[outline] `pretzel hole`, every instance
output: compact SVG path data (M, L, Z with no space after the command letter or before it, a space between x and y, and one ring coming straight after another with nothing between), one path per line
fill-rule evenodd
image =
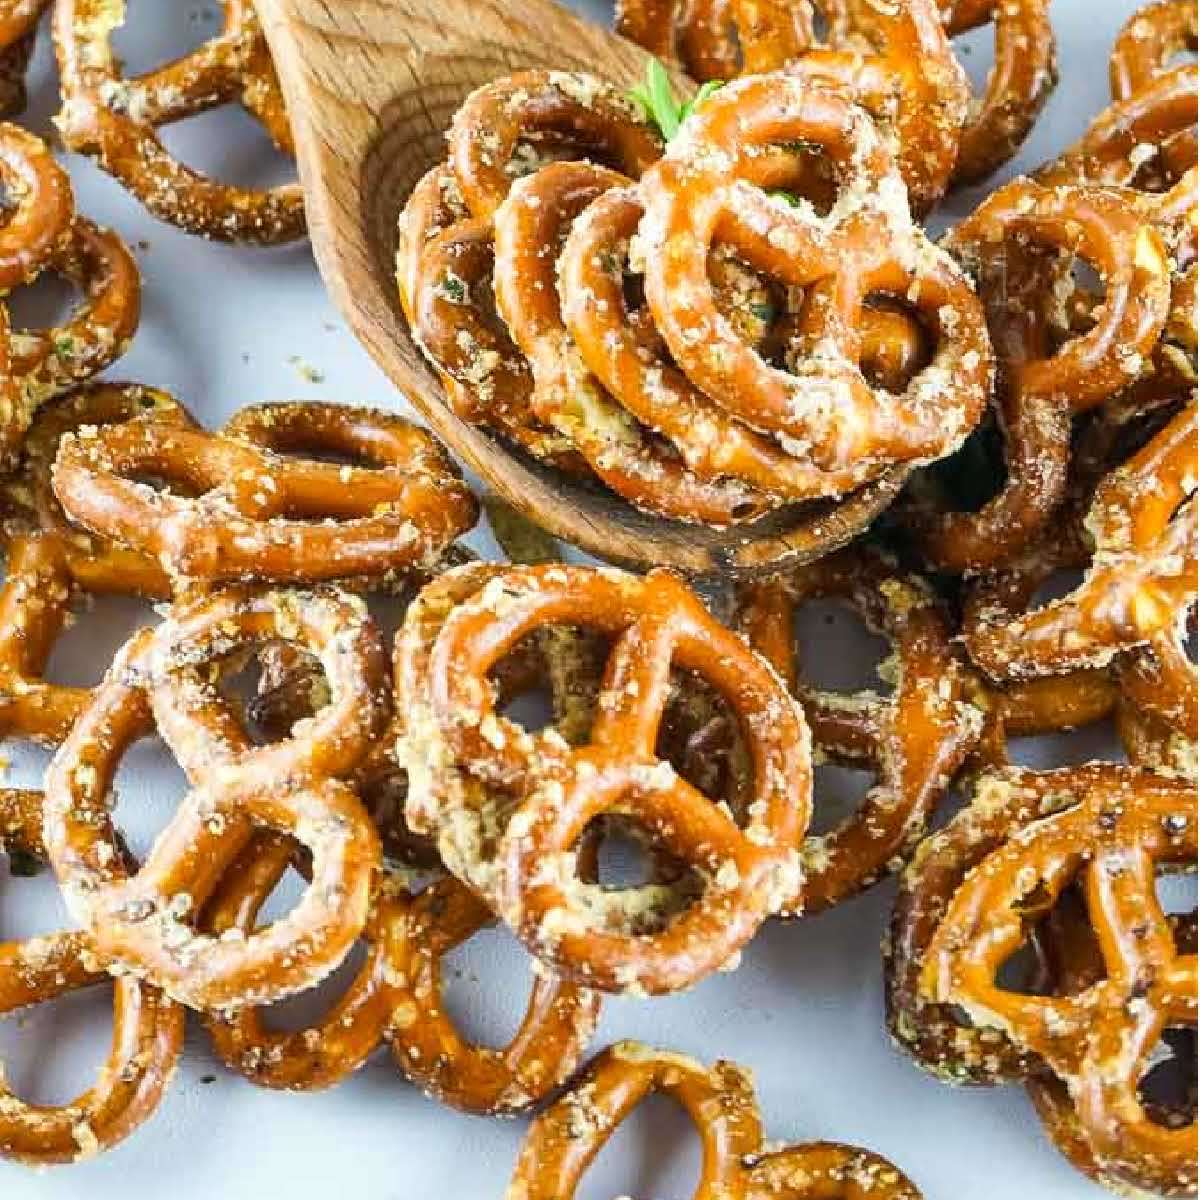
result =
M955 453L932 464L926 470L937 489L947 495L955 509L962 512L977 512L996 496L1004 481L1006 472L1003 439L992 411L988 411L982 422Z
M16 1096L29 1104L56 1105L67 1103L95 1085L97 1074L107 1055L112 1036L113 993L111 984L78 990L0 1017L0 1060L4 1065L5 1080Z
M570 742L578 743L586 740L594 719L594 703L611 642L587 630L564 626L547 627L521 640L488 674L494 691L498 713L533 735L554 727Z
M1191 1026L1168 1026L1148 1058L1145 1071L1138 1085L1138 1097L1148 1118L1153 1122L1168 1129L1184 1129L1197 1120L1197 1064L1198 1042L1196 1029Z
M113 821L121 839L136 861L142 861L189 791L190 786L184 772L161 740L145 738L133 744L123 756L114 778L112 792L114 813Z
M1061 568L1050 574L1035 590L1029 604L1029 611L1041 608L1069 595L1079 587L1085 576L1084 570L1075 568Z
M646 1097L615 1130L589 1168L577 1192L577 1200L610 1200L617 1196L691 1196L697 1189L701 1174L701 1144L691 1120L681 1106L672 1097L656 1093Z
M189 53L221 33L224 19L222 5L213 3L194 6L164 5L158 0L125 0L126 20L112 31L111 44L127 78L143 75Z
M1107 718L1094 723L1034 736L1010 738L1008 742L1009 755L1014 764L1039 769L1075 766L1097 761L1127 762L1127 756L1111 719Z
M233 669L222 674L220 688L222 695L233 704L235 711L245 712L244 728L254 744L261 745L282 740L290 735L295 724L314 715L330 702L330 694L327 680L317 656L286 643L272 643L260 649L258 653L243 655Z
M1188 918L1193 915L1197 908L1197 880L1194 873L1164 873L1157 874L1155 881L1155 890L1160 907L1165 915Z
M866 625L851 606L843 600L820 598L797 604L793 622L793 643L798 649L798 674L807 688L824 691L851 693L866 691L885 697L894 691L894 673L892 667L892 648L888 640Z
M530 977L531 960L528 953L506 927L490 924L449 951L442 959L442 1006L462 1039L476 1046L498 1049L510 1044L519 1029L527 1003L527 989L497 986L497 982Z
M814 767L813 816L807 833L810 837L828 834L854 818L861 808L866 794L876 781L875 773L866 769L825 762Z
M1038 954L1032 942L1026 941L1012 954L1004 962L996 973L995 982L998 988L1011 993L1023 995L1045 995L1045 989L1040 980Z
M6 300L12 327L16 331L28 331L35 332L55 327L63 322L78 303L80 291L70 280L52 268L47 268L30 283L16 288Z
M986 85L989 75L995 64L995 36L993 23L989 21L981 26L954 36L952 40L954 49L972 84L974 95L972 105L973 111L978 109L980 102L979 97Z
M0 943L38 937L75 926L66 908L53 872L43 857L31 853L23 846L11 845L0 851Z
M149 601L127 596L102 596L86 595L77 599L52 650L44 677L48 682L65 686L84 687L98 683L107 664L134 631L153 622L154 616Z

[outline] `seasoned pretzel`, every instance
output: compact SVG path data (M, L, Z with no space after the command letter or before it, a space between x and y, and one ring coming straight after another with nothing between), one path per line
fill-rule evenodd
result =
M55 746L62 741L87 702L89 693L84 689L49 683L44 677L50 654L71 613L72 577L61 543L51 535L19 536L8 545L5 578L0 590L0 735L20 737Z
M360 1066L386 1039L397 1063L409 1078L443 1102L476 1114L516 1113L532 1105L571 1073L582 1057L599 1015L599 997L548 973L536 972L525 1023L506 1049L496 1050L467 1043L455 1028L441 1002L441 963L444 955L494 920L486 906L455 880L444 877L415 895L399 880L384 875L379 878L364 936L370 946L367 960L339 1001L318 1023L294 1034L268 1030L254 1007L210 1015L206 1024L219 1055L228 1066L255 1082L270 1087L307 1090L332 1086ZM205 921L217 936L229 929L252 930L258 911L296 856L292 840L272 835L254 841L223 881L206 910Z
M0 118L20 113L26 105L25 73L34 48L38 22L51 0L1 0L0 5Z
M69 521L52 489L52 467L62 436L89 428L132 421L158 421L177 426L192 426L192 418L179 402L162 390L137 384L104 382L80 387L39 410L25 438L21 462L16 473L0 485L0 491L9 510L5 523L15 532L38 532L53 536L59 542L72 582L84 592L95 594L129 594L161 599L172 597L172 581L154 559L92 534Z
M824 471L881 472L889 465L931 460L952 451L980 418L988 390L992 361L983 315L973 292L951 260L927 242L908 218L903 186L872 122L838 90L783 72L729 83L690 118L659 164L645 174L639 189L647 213L640 229L647 298L656 326L682 371L718 404L753 428L773 434L790 454ZM713 242L728 242L747 264L784 286L806 289L798 343L791 352L792 372L773 366L738 335L718 310L707 270ZM869 384L861 371L860 313L868 295L882 294L904 300L936 335L932 359L899 396ZM839 177L836 203L824 218L803 200L794 206L763 191L795 173L795 161L781 163L778 147L795 141L815 145L831 161ZM949 400L948 381L954 378L954 400Z
M267 1003L308 989L334 969L357 939L367 920L372 877L380 862L379 841L355 793L341 780L361 762L386 721L385 667L378 633L360 601L334 591L300 592L231 589L179 606L159 628L140 631L126 644L53 762L46 778L46 847L72 914L93 937L98 951L192 1007L208 1009ZM219 665L275 640L297 644L320 658L330 685L331 702L285 741L255 748L219 693ZM289 915L241 939L219 939L196 930L196 915L252 837L265 828L294 836L312 855L312 883ZM133 740L157 726L193 786L138 871L130 873L118 853L111 809L111 783L118 764Z
M1166 1025L1196 1025L1196 955L1180 955L1154 890L1155 872L1194 865L1197 849L1195 796L1192 786L1128 767L1097 765L1033 778L1033 789L1068 796L1073 804L1018 831L966 876L937 925L920 971L920 987L930 1000L961 1005L977 1024L998 1028L1066 1084L1090 1150L1105 1174L1165 1194L1186 1194L1196 1186L1196 1120L1173 1130L1154 1123L1137 1094L1148 1058ZM1103 980L1067 996L1030 996L1001 987L995 980L1000 967L1025 941L1030 917L1051 908L1064 889L1078 878L1084 890L1089 915L1106 968Z
M217 581L249 579L300 582L385 574L435 562L454 538L473 525L478 507L445 453L427 432L392 414L331 404L302 403L259 406L245 410L220 434L158 423L131 423L106 427L91 438L69 433L62 438L53 471L54 491L71 519L130 548L153 555L173 577ZM195 498L158 491L138 480L146 474L185 486ZM296 456L318 451L344 454L368 466L339 465Z
M516 343L529 361L534 381L532 403L535 415L567 436L602 481L638 507L664 516L718 527L763 515L774 503L738 481L695 473L672 455L662 452L591 370L568 328L557 288L557 252L573 222L598 197L610 189L626 187L630 181L618 173L586 163L555 163L516 183L495 215L495 289L497 305ZM583 285L576 291L580 302L599 307Z
M688 1115L701 1141L703 1166L693 1200L920 1200L921 1193L893 1164L869 1151L833 1143L807 1143L774 1150L766 1149L760 1114L749 1073L732 1062L719 1061L709 1068L693 1059L633 1042L619 1042L596 1056L575 1084L534 1122L522 1147L506 1200L573 1200L587 1169L623 1121L650 1093L663 1093L678 1103Z
M153 1115L174 1073L183 1042L184 1011L146 983L127 975L113 979L113 1034L110 1053L92 1088L63 1105L37 1105L21 1100L0 1075L0 1156L33 1166L80 1161L115 1145ZM109 980L87 935L77 932L60 932L0 944L0 1016L52 1001L64 995ZM22 854L38 859L45 857L41 835L42 798L39 793L0 790L0 854Z
M75 212L73 191L66 171L58 165L49 148L40 138L14 125L0 123L0 178L5 190L5 206L0 212L0 296L34 279L69 242Z
M1025 614L1023 610L1037 585L1042 548L1036 546L1006 571L980 580L969 594L964 619L964 636L972 658L995 680L1025 679L1107 664L1121 652L1137 649L1172 629L1196 594L1196 406L1194 400L1142 450L1105 480L1097 491L1085 523L1094 547L1086 578L1074 592Z
M856 812L829 833L807 837L801 853L804 876L801 891L789 908L815 914L871 885L884 875L898 870L917 840L923 836L934 807L978 735L980 714L967 702L967 672L953 652L949 629L930 588L918 577L904 575L893 561L871 550L847 550L786 575L743 589L738 624L750 643L787 680L803 706L817 748L827 759L873 769L877 778ZM895 649L895 696L886 698L870 691L849 695L818 690L803 682L793 626L796 608L807 600L832 596L849 604L872 628L885 632Z
M410 778L407 819L417 833L435 834L446 866L483 895L532 952L565 975L602 990L659 993L685 987L727 962L797 887L797 854L810 811L811 775L808 732L802 715L770 670L735 636L717 624L674 576L654 571L645 581L618 572L554 566L506 570L480 565L449 572L423 592L410 610L397 650L398 702L408 719L402 757ZM527 634L556 624L578 626L615 640L588 743L572 749L554 729L532 736L497 713L488 674ZM744 826L676 775L655 749L673 666L695 673L729 703L752 764ZM608 892L577 877L575 847L593 819L611 813L629 818L702 878L700 895L665 893L657 885Z
M1074 995L1096 984L1105 975L1105 964L1083 899L1075 891L1065 895L1038 931L1040 987L1060 996ZM1128 1181L1107 1173L1093 1153L1075 1107L1063 1083L1049 1071L1036 1072L1025 1085L1051 1141L1075 1168L1119 1194L1129 1191ZM1167 915L1178 955L1196 955L1197 919L1195 911L1185 915ZM1189 1124L1190 1114L1186 1095L1179 1109L1148 1096L1143 1099L1149 1119L1168 1128ZM1160 1195L1193 1195L1193 1191L1182 1179ZM1195 1032L1189 1031L1192 1036L1191 1057L1195 1057ZM1195 1082L1190 1086L1194 1103ZM1146 1180L1152 1187L1157 1181Z
M1168 71L1171 60L1180 52L1189 51L1194 55L1197 50L1197 8L1187 0L1160 0L1146 5L1134 14L1123 27L1115 43L1110 59L1110 76L1113 98L1118 101L1128 99Z
M734 22L734 0L617 0L615 7L615 26L618 33L641 46L661 60L677 60L691 78L701 81L732 79L742 71L741 51ZM791 6L795 19L802 20L807 11L802 3ZM776 3L764 5L765 10L775 12Z
M982 94L973 100L961 133L954 182L969 185L984 179L1017 154L1058 82L1055 38L1046 0L940 0L943 21L951 37L989 23L994 25L995 39L994 63Z
M950 235L948 245L977 269L988 308L990 329L1001 367L997 401L1006 462L1006 479L998 493L976 512L949 511L939 503L917 502L916 525L922 553L939 569L958 573L988 570L1010 559L1044 528L1066 497L1072 416L1095 407L1126 388L1141 373L1164 329L1170 308L1170 269L1163 241L1155 227L1120 195L1094 187L1046 187L1022 178L994 194ZM1035 297L1045 281L1022 261L1033 248L1081 256L1102 275L1106 292L1090 327L1056 349Z
M156 216L187 231L219 240L269 245L293 240L305 234L303 194L296 182L260 191L215 182L181 163L164 148L157 131L159 127L237 100L258 118L281 151L292 153L291 135L274 71L253 4L246 0L223 0L226 21L222 33L192 52L145 75L126 79L112 50L112 34L125 20L125 0L68 0L54 8L54 37L63 89L63 106L56 123L64 142L72 149L91 156L128 189Z

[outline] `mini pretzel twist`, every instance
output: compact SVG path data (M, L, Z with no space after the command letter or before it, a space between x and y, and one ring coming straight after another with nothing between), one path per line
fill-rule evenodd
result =
M922 1195L895 1165L868 1150L832 1143L808 1143L767 1151L757 1101L749 1073L734 1063L719 1061L709 1068L694 1059L634 1042L620 1042L600 1053L568 1091L538 1117L526 1136L506 1200L573 1200L586 1171L624 1119L649 1095L660 1092L683 1107L700 1137L703 1164L693 1200L918 1200Z
M173 1075L183 1042L184 1012L154 988L130 975L113 979L113 1036L109 1054L92 1087L64 1105L26 1103L0 1078L0 1156L34 1166L80 1161L117 1144L153 1115ZM80 932L58 932L0 944L0 1016L52 1002L64 995L109 980L88 936ZM41 834L42 796L35 792L0 790L0 854L23 854L36 859L45 857Z
M1050 788L1070 797L1073 804L1018 831L970 872L955 893L930 942L920 974L920 988L930 1000L962 1006L977 1024L998 1028L1066 1084L1084 1137L1103 1172L1131 1185L1173 1195L1191 1194L1196 1188L1196 1120L1181 1128L1164 1128L1149 1117L1137 1091L1149 1057L1167 1025L1196 1025L1196 957L1177 953L1174 935L1154 891L1156 872L1194 864L1197 849L1195 796L1190 785L1124 766L1095 766L1051 773L1031 785L1044 796ZM1026 995L1001 986L995 979L1003 963L1024 943L1031 914L1050 910L1066 886L1079 879L1106 970L1102 979L1074 994L1060 996Z
M257 191L214 182L181 163L164 148L157 131L160 127L231 102L240 101L263 125L281 151L292 153L291 135L279 87L253 4L246 0L223 0L226 24L221 34L187 55L140 77L125 78L112 48L113 33L125 20L125 0L68 0L54 8L54 37L63 89L63 106L56 123L66 145L90 156L134 194L156 216L187 231L215 239L267 245L295 240L305 233L303 195L297 183Z
M51 0L1 0L0 5L0 119L23 112L26 104L25 73L35 45L38 22Z
M219 435L173 424L136 422L106 427L92 437L70 432L61 439L53 470L54 490L70 518L98 534L153 557L176 579L294 581L303 582L385 574L435 562L451 542L474 523L478 507L444 451L427 432L399 417L376 411L330 404L300 403L259 406L242 411ZM139 479L147 474L185 487L185 495L159 492ZM299 456L314 453L339 453L368 465L337 465Z
M808 836L802 850L803 886L792 907L807 914L818 912L874 884L885 874L896 871L925 831L931 812L979 734L979 713L967 702L968 673L952 651L949 629L930 588L917 577L904 575L894 563L876 551L842 551L790 574L744 588L738 621L749 642L788 681L803 706L817 748L828 760L873 769L877 780L856 811L828 834ZM848 695L817 690L803 681L793 626L797 605L825 596L841 599L892 641L895 653L895 696L885 697L869 691Z
M1189 51L1194 55L1197 50L1197 9L1186 0L1160 0L1146 5L1136 12L1123 27L1115 43L1110 59L1111 90L1114 100L1125 100L1143 89L1168 72L1171 61L1179 53Z
M0 210L0 463L11 466L20 451L22 442L39 405L97 374L123 354L137 327L140 314L140 275L129 251L117 236L76 215L70 180L42 140L14 126L0 123L0 181L7 194L7 206ZM12 331L3 299L14 289L32 283L46 271L62 275L82 292L82 302L64 325L46 330Z
M1044 528L1066 497L1073 415L1092 409L1126 389L1145 369L1166 325L1170 307L1171 271L1164 242L1153 222L1113 190L1087 186L1046 187L1022 178L995 193L948 237L948 246L975 267L988 308L990 329L1000 362L998 421L1004 442L1007 477L999 492L975 512L947 511L939 502L917 502L916 525L922 551L940 570L959 573L989 570L1012 558ZM1057 348L1036 299L1045 280L1028 262L1030 252L1048 249L1079 256L1100 273L1106 293L1094 311L1091 326Z
M134 634L80 716L47 773L45 827L47 849L70 910L95 941L97 951L190 1006L205 1010L271 1002L314 986L339 964L366 924L372 879L379 866L379 841L356 795L342 780L362 761L387 720L384 659L378 633L360 601L333 591L303 592L232 589L179 606L161 626ZM219 692L221 665L276 640L297 645L319 657L329 682L331 702L284 741L255 748ZM311 854L311 884L288 916L241 938L216 938L195 928L196 915L251 839L264 829L294 836ZM157 726L193 786L138 871L129 871L117 851L110 787L118 764L133 740Z
M1023 612L1042 573L1036 566L1043 552L1036 546L1004 572L981 579L969 594L964 617L964 636L972 658L995 680L1025 679L1107 664L1124 651L1135 650L1172 631L1196 595L1196 406L1194 400L1139 452L1100 484L1085 522L1094 548L1086 578L1074 592L1030 612Z
M160 421L177 426L191 426L192 419L183 406L165 391L136 384L103 382L82 387L39 409L25 438L18 470L0 485L0 495L8 511L5 518L10 546L12 537L31 533L42 534L58 542L72 583L85 593L138 595L162 600L172 597L172 581L153 558L94 535L69 521L54 493L51 480L52 467L62 436L94 427L131 421Z
M481 893L535 954L567 976L602 990L659 993L684 988L727 962L797 888L797 854L809 814L811 783L808 732L802 715L772 672L734 635L715 622L685 587L668 574L654 571L645 581L618 572L554 566L506 570L479 565L450 572L423 592L409 612L397 652L398 702L407 716L402 758L409 772L408 822L417 833L434 833L447 868ZM614 640L588 741L571 748L554 729L533 736L498 714L488 675L524 638L547 626L577 626ZM673 667L695 673L729 704L753 766L743 802L744 826L676 774L656 748ZM575 848L593 820L609 813L627 818L689 869L698 882L681 893L655 884L609 892L578 878Z
M681 369L716 402L752 427L772 433L792 455L823 470L881 472L888 465L937 458L953 449L980 418L993 362L981 310L967 282L949 259L927 242L908 217L901 184L870 120L838 91L784 73L735 81L713 97L688 121L660 164L646 174L640 188L647 212L641 227L647 297L657 328ZM717 237L732 244L748 264L788 287L806 289L791 373L773 366L735 334L716 306L706 270L710 250ZM869 384L861 370L860 312L871 292L902 298L937 332L933 358L899 396ZM820 146L840 175L833 209L824 218L802 199L797 206L773 198L762 189L776 186L781 168L773 147L796 141ZM955 379L953 404L946 384Z

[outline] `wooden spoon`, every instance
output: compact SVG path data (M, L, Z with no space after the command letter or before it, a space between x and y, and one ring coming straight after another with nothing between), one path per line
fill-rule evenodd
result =
M750 576L825 554L856 535L895 497L907 473L898 469L843 501L796 504L750 524L719 531L645 515L600 485L571 479L532 460L485 431L463 423L447 407L440 384L408 333L394 279L398 216L414 183L445 153L444 133L466 94L487 81L531 66L583 70L626 86L644 78L647 56L642 50L546 0L256 0L289 107L316 260L332 297L367 350L442 438L509 503L550 532L604 559L633 566L664 565L698 576Z

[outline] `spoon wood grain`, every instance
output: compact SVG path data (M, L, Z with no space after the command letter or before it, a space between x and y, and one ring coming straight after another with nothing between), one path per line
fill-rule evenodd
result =
M445 153L444 134L464 96L483 83L522 68L537 67L584 70L625 86L643 78L647 57L640 49L546 0L256 0L291 113L314 251L325 283L350 326L387 375L467 464L513 506L554 534L602 558L625 565L668 565L696 576L753 575L827 552L860 532L895 496L906 474L898 470L839 503L817 502L791 506L749 525L718 531L646 515L598 485L570 479L529 459L489 433L461 422L447 407L440 384L412 340L400 309L394 278L398 215L414 183Z

